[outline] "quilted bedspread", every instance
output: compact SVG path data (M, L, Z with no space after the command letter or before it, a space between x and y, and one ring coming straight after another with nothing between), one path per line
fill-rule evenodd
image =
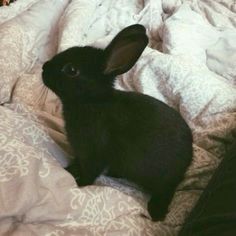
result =
M128 0L19 0L11 4L0 8L0 161L0 235L29 236L33 235L44 236L82 235L131 236L175 236L205 187L223 157L229 143L233 141L233 134L236 129L236 2L232 0ZM125 27L136 23L142 24L146 27L149 38L149 44L135 66L127 73L118 77L114 86L118 89L128 91L136 91L150 95L164 102L175 109L181 114L192 130L194 141L193 145L194 151L193 160L177 190L171 203L166 218L160 222L152 222L146 209L148 197L139 188L123 180L102 176L98 177L93 185L79 188L73 178L64 168L72 157L71 150L66 138L61 112L62 108L59 99L43 85L41 76L42 64L58 52L75 45L90 45L103 48L107 45L115 34Z

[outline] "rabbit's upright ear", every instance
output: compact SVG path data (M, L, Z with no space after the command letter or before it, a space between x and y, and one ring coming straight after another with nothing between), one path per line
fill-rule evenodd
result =
M119 33L115 37L107 47L105 50L105 60L104 69L103 73L106 75L110 75L115 76L127 72L135 63L141 55L148 43L148 39L145 28L141 25L137 24L136 25L132 25L124 29Z

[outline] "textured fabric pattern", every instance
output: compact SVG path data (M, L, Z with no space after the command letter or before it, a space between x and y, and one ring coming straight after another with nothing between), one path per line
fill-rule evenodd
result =
M11 19L28 9L35 3L40 0L21 0L21 2L15 2L10 5L7 7L5 6L0 8L0 24L1 24Z
M51 27L55 27L54 25L57 21L59 16L61 13L63 8L68 1L45 1L40 1L32 6L27 11L8 21L1 25L0 30L0 73L1 77L0 84L0 103L8 102L11 96L11 92L18 77L25 72L29 71L33 66L39 57L41 50L49 40L49 38Z
M31 41L27 46L36 49L35 54L30 54L26 57L17 57L22 51L22 47L12 47L16 52L15 64L8 69L17 78L14 89L11 85L6 95L11 94L11 102L0 107L1 122L0 127L0 177L0 235L43 235L47 236L76 235L140 235L175 236L205 187L224 154L227 144L232 141L236 126L235 48L233 41L236 34L235 9L234 1L192 0L181 1L177 0L158 1L154 0L139 1L107 0L72 0L60 18L60 22L50 16L51 12L58 13L62 12L48 3L47 8L49 15L43 14L44 19L35 26L30 22L28 34L33 35L43 29L48 32L51 25L55 25L54 31L50 33L45 44L38 51L38 44ZM94 45L103 48L119 30L132 23L141 23L146 27L150 40L149 46L137 63L128 73L118 77L115 85L119 90L136 91L153 96L179 111L191 128L194 136L194 155L192 164L186 173L184 181L179 185L164 222L152 222L146 209L148 197L136 186L121 180L100 176L94 185L78 189L73 177L60 166L66 166L71 150L66 140L61 113L61 103L55 95L42 85L41 68L43 62L56 52L56 46L59 52L74 45ZM21 46L29 36L22 34L22 41L17 40ZM27 70L20 70L17 63L26 64ZM17 31L13 30L9 33L18 36ZM57 35L56 22L59 22L59 31ZM19 23L15 22L9 29L16 27ZM24 32L25 28L17 27Z

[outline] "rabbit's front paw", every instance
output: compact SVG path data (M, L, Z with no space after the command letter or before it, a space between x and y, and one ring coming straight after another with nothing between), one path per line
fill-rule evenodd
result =
M79 174L79 170L76 165L71 165L65 168L65 170L67 170L76 180L78 178Z
M76 181L77 181L77 184L81 187L93 184L94 180L93 180L86 178L79 177Z
M82 187L83 186L91 185L94 181L94 178L88 177L90 176L86 176L86 177L81 175L81 170L75 165L71 165L65 169L73 176L76 181L78 185Z

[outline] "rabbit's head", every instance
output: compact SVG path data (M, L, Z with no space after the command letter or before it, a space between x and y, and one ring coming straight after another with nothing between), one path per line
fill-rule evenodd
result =
M113 83L115 76L126 72L133 66L140 56L147 45L148 41L148 37L146 35L145 28L141 25L136 24L128 27L119 32L111 42L105 49L100 49L87 46L85 47L72 47L58 54L43 65L43 78L44 84L59 96L62 100L67 99L98 99L103 98L110 94L113 88Z

